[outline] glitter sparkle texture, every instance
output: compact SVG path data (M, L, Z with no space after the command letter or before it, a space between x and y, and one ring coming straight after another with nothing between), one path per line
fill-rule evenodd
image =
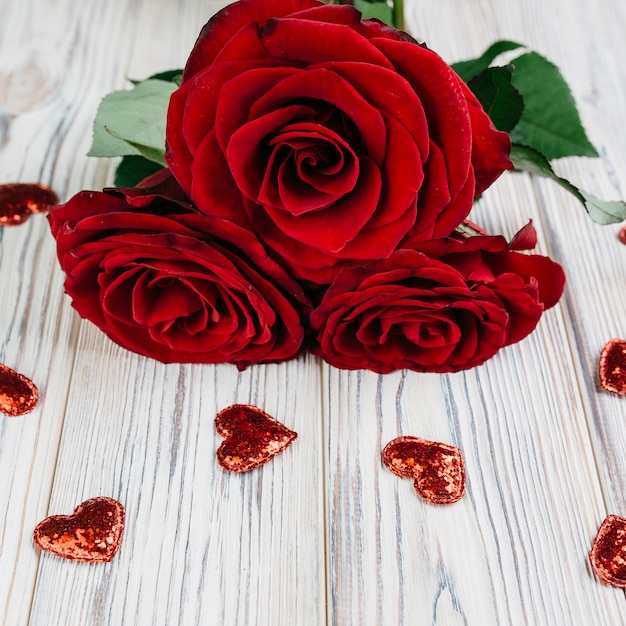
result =
M600 356L599 363L599 374L600 384L603 389L618 394L622 395L626 394L626 341L615 338L607 342Z
M417 437L409 436L403 436L395 439L388 443L383 450L382 457L383 464L393 473L404 478L413 478L415 489L419 495L434 504L449 504L457 501L464 495L465 487L465 472L463 458L460 449L447 444L425 440Z
M96 497L79 504L72 515L57 515L46 518L35 528L33 537L36 544L42 549L69 560L94 562L110 562L120 547L125 521L125 510L121 503L109 497Z
M47 212L50 206L57 204L58 198L54 191L41 184L7 183L0 186L0 225L5 226L20 225L33 213Z
M217 451L217 461L225 469L232 472L245 472L255 468L265 463L283 451L297 438L297 434L258 408L250 405L236 404L228 407L219 412L215 420L215 426L218 433L225 438Z
M21 416L33 410L37 406L39 395L38 390L33 382L23 375L16 372L7 366L0 364L0 412L12 417Z
M615 515L609 515L603 522L595 538L590 555L590 559L593 570L603 582L612 586L622 588L626 587L626 518Z

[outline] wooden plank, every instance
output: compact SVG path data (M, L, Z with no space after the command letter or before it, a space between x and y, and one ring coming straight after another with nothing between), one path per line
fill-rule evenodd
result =
M626 463L623 452L626 441L626 426L624 422L624 399L599 389L597 371L599 354L609 338L626 336L623 311L626 304L624 292L626 249L618 240L619 225L600 227L592 225L576 204L569 201L561 191L541 183L537 188L537 203L546 207L547 230L551 252L565 266L568 276L568 287L563 304L569 318L571 342L575 345L576 369L587 411L590 433L608 512L626 515ZM625 95L626 65L623 54L622 26L626 21L624 5L602 1L592 7L583 4L577 9L578 17L565 16L569 41L555 43L555 53L567 76L571 78L586 126L601 155L599 159L570 161L559 164L558 171L584 189L604 199L626 198L626 182L623 165L626 161L626 149L622 137L626 116L622 103Z
M0 622L18 626L27 622L38 565L39 555L32 545L32 528L47 510L58 451L65 404L70 380L77 325L63 296L62 282L49 261L53 253L53 243L43 216L36 216L27 224L14 229L6 228L0 232L0 277L3 305L0 309L0 361L32 379L37 384L40 394L39 405L33 412L21 417L0 416L0 570L2 574L0 588Z
M39 557L31 542L34 525L47 513L76 345L78 324L63 293L62 278L54 263L54 242L50 236L45 216L37 215L21 226L0 228L0 281L2 296L0 311L0 361L30 377L39 386L40 404L31 414L16 418L0 417L0 623L19 626L28 622ZM67 171L59 176L55 169L62 146L59 128L63 126L67 105L62 96L63 69L60 61L63 45L51 55L48 38L34 39L31 28L38 20L29 21L33 7L26 3L4 3L1 7L3 18L0 24L0 158L1 182L25 181L46 183L63 194Z
M624 306L621 294L614 294L623 272L617 262L601 279L599 261L616 230L595 228L566 195L554 191L554 184L507 176L485 195L474 215L491 231L510 236L532 216L540 234L539 251L560 258L569 274L573 258L577 259L563 304L545 315L537 331L519 345L508 348L486 365L466 373L438 377L409 373L377 377L369 373L326 370L324 383L328 406L330 565L332 609L330 623L561 624L597 624L624 623L623 593L600 584L591 571L586 557L597 528L607 512L621 512L604 504L605 493L623 495L624 489L603 485L594 468L608 450L613 467L620 463L620 478L624 431L614 413L598 449L596 401L618 404L620 400L596 393L595 368L597 353L589 350L578 334L609 313L618 318ZM579 47L564 72L576 74L576 61L587 54L579 35L589 25L579 18L588 8L534 2L512 5L444 2L409 3L407 19L410 29L437 51L436 41L443 43L442 56L452 61L478 54L500 36L531 43L555 42L553 49L568 54L561 42L574 39ZM402 481L382 468L379 455L386 442L403 433L456 444L465 452L469 491L462 502L446 507L432 507L418 499L409 481ZM603 66L604 52L595 42L601 40L601 23L585 39L597 57L587 63L586 78L593 69ZM555 28L556 15L570 15L565 24L578 23L573 34ZM613 83L612 103L619 101L615 93L624 83L621 73L603 78ZM614 306L602 313L610 293L598 293L598 284L612 291ZM620 134L614 126L610 150L615 153ZM564 211L579 211L577 219L563 219ZM575 170L599 171L586 163Z
M623 451L626 440L623 399L600 389L597 372L599 355L606 341L613 337L624 337L624 266L626 250L617 237L621 225L601 227L592 224L577 204L558 188L541 181L535 187L537 207L545 212L546 232L550 254L562 263L568 275L568 287L563 300L575 368L573 373L579 380L581 398L585 404L589 431L608 512L626 515L625 486L626 466ZM622 103L625 95L626 65L623 53L623 26L626 22L626 10L622 4L604 1L592 5L577 2L575 10L566 10L552 4L510 14L496 8L500 19L509 23L522 23L537 41L543 41L571 85L589 135L599 151L601 158L567 160L557 164L557 172L603 199L626 198L623 165L626 161L626 149L622 137L626 116ZM552 25L558 22L560 35L554 38Z
M588 606L595 609L587 624L621 623L624 618L622 598L593 578L586 560L597 521L603 517L603 504L584 417L575 382L558 376L559 369L569 358L567 347L561 354L547 355L545 346L568 342L555 314L522 346L511 348L487 365L467 373L442 376L407 373L377 377L369 373L328 370L326 384L329 406L329 500L332 615L329 623L392 624L500 624L504 623L573 624ZM468 493L460 503L437 507L421 501L408 480L401 480L381 467L380 452L387 442L399 435L415 435L460 446L466 459Z
M625 623L622 592L598 584L585 558L597 526L607 512L625 513L622 399L598 391L594 368L604 340L623 333L623 249L616 241L617 228L594 228L573 202L551 184L508 176L484 197L475 213L486 226L509 236L531 216L541 232L539 250L561 260L569 275L563 305L547 314L534 335L472 372L446 376L397 373L382 377L366 372L341 372L307 357L290 364L254 367L240 374L231 367L161 365L120 350L83 322L75 361L78 322L64 297L44 217L0 234L0 280L11 306L0 309L1 359L40 382L43 404L29 417L2 421L0 436L0 571L0 606L6 624L232 623L339 624L573 624ZM4 179L49 181L64 197L84 187L99 188L111 180L112 164L86 159L92 117L100 97L134 77L182 65L199 29L217 3L115 2L3 2L0 82L14 86L0 95L0 166ZM625 8L606 0L591 6L579 0L517 3L423 0L406 3L409 29L451 61L478 53L499 36L526 42L556 61L570 81L593 139L601 148L603 159L560 164L561 171L604 198L624 196L623 97L626 72L620 46ZM126 504L129 519L122 549L113 564L91 566L40 555L31 544L31 529L45 514L68 512L82 499L101 494L116 496ZM418 498L411 486L380 467L380 449L398 434L413 434L460 445L467 461L468 493L463 501L448 507L432 507ZM227 476L213 462L218 440L211 423L217 410L234 401L257 404L300 433L299 441L271 464L247 476ZM21 92L12 79L28 76Z
M319 412L319 364L310 358L283 366L256 367L239 374L234 367L164 366L117 349L90 325L84 322L76 362L69 358L59 372L69 382L69 368L74 366L71 394L62 401L55 442L63 426L63 443L55 469L56 448L38 474L45 474L47 490L37 514L26 521L13 506L5 515L12 520L11 530L26 533L20 547L36 566L39 555L29 538L35 523L46 514L69 512L82 499L103 493L117 497L126 504L128 516L124 546L113 564L100 567L66 562L44 554L31 610L33 579L18 571L9 590L23 589L19 608L7 607L7 619L32 623L194 623L206 619L227 623L322 623L325 619L325 568L321 446L321 418ZM64 37L48 61L52 67L63 67L61 96L53 104L60 117L57 152L50 157L49 169L56 168L68 195L82 188L101 188L111 177L111 167L95 160L76 159L76 168L69 167L77 154L83 155L89 146L91 122L101 95L125 85L126 76L142 76L164 68L181 66L203 23L221 2L180 4L149 2L133 8L122 3L84 3L81 7L25 5L22 11L40 16L32 27L35 31L47 22L53 28L70 16L59 35ZM218 409L232 402L256 403L300 432L300 440L275 463L244 476L228 476L215 465L214 453L219 442L211 423ZM62 294L60 270L54 269L50 291L60 301ZM32 146L25 140L11 153L19 160L27 159ZM55 269L51 238L47 239L45 263ZM29 121L17 117L12 129L21 137ZM5 454L15 477L24 470ZM64 323L76 324L76 316L64 310ZM54 477L54 488L48 509L49 488ZM42 60L38 49L32 55L38 64Z
M0 568L3 572L0 599L2 622L8 624L25 624L28 620L40 554L33 546L32 529L47 514L77 339L78 322L63 294L62 277L56 265L54 245L44 216L34 216L22 227L1 229L1 272L3 304L1 311L2 361L31 377L41 389L40 405L32 414L16 419L3 418L0 454L2 540L0 552ZM73 54L77 12L62 6L56 11L47 4L3 2L0 89L0 166L3 181L44 182L64 197L71 185L76 155L86 153L90 134L86 117L73 131L69 127L81 102L79 94L83 86L65 69L66 59L71 58L80 67L84 57Z
M126 505L127 521L123 546L113 562L103 565L78 564L46 555L42 558L30 624L69 623L119 624L124 623L232 623L249 624L268 623L319 624L324 622L325 575L320 406L318 402L319 368L312 358L281 365L252 367L241 373L233 366L162 365L117 348L90 326L82 331L50 508L50 513L69 512L81 500L103 494L116 498ZM212 424L217 411L234 402L258 405L299 433L299 439L272 463L246 474L227 474L217 465L214 454L220 442Z

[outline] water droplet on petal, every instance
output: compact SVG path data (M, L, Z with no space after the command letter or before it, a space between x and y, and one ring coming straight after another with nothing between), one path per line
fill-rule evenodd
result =
M10 416L20 416L29 412L34 409L37 404L39 396L38 390L34 383L29 379L21 374L0 363L0 412Z

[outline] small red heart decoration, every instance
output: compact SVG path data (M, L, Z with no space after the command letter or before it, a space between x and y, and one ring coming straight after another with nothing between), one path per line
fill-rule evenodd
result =
M96 497L79 504L71 515L57 515L46 518L38 524L34 531L34 541L42 549L67 559L79 561L108 562L112 560L120 547L125 521L125 511L123 505L116 500L106 497Z
M595 538L590 555L591 566L597 575L603 582L616 587L626 587L626 518L615 515L608 515L603 522Z
M601 353L599 361L599 377L601 387L608 391L621 395L626 394L626 341L615 338L608 341Z
M439 504L447 504L455 502L463 496L465 488L465 472L463 458L460 449L447 444L425 440L417 437L409 436L401 436L388 443L383 450L382 457L383 464L391 471L401 477L414 479L414 486L418 494L432 503Z
M215 422L217 432L225 439L217 451L217 460L224 469L234 472L244 472L264 464L283 451L297 438L297 434L257 407L240 404L235 404L224 409L218 413Z
M32 381L23 375L0 363L0 412L13 417L23 415L33 410L37 405L39 396L38 389Z
M9 183L0 185L0 226L21 224L33 213L38 213L46 211L58 202L58 198L55 192L45 186L40 184Z

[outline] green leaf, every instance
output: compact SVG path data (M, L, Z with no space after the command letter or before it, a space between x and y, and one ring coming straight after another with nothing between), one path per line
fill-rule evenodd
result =
M546 157L531 147L513 143L510 157L516 169L525 171L545 177L550 178L575 196L583 205L591 218L596 222L603 225L620 222L626 219L626 203L622 201L603 201L588 193L579 189L565 179L555 173Z
M115 172L114 185L117 187L133 187L138 183L152 174L161 169L160 165L141 156L130 155L123 157Z
M362 17L366 19L377 19L400 30L404 29L404 21L403 0L393 0L391 3L386 0L322 0L324 3L332 5L347 4L352 5L362 13Z
M514 128L520 119L524 110L524 101L520 93L512 84L513 65L484 69L470 81L468 85L479 101L497 128L502 131L509 132Z
M401 30L405 30L404 9L404 0L392 0L392 16L390 24L396 28Z
M136 150L139 155L164 167L167 165L164 156L164 148L155 147L135 141L125 139L117 134L112 129L106 128L106 131L110 133L114 137L122 141L132 148Z
M182 80L183 70L181 69L174 69L160 72L149 77L148 80L160 80L168 82L172 82L179 86L180 86ZM138 83L144 81L138 81Z
M374 0L354 0L353 4L362 14L363 18L367 19L372 18L378 19L389 25L393 24L393 18L392 9L384 0L380 1Z
M456 227L455 231L467 237L471 237L476 236L483 234L472 225L472 223L464 221Z
M488 68L497 57L505 52L517 49L523 47L522 44L506 40L500 40L491 45L480 57L473 59L458 62L451 65L451 66L464 82L468 83L476 76Z
M162 80L168 82L172 82L179 86L181 85L182 79L183 69L174 69L157 73L148 77L147 79L140 80L130 79L130 82L134 85L138 85L146 80Z
M533 147L549 160L568 156L598 156L598 153L587 137L580 120L574 99L558 68L544 57L534 52L529 52L518 57L511 62L515 66L512 82L524 98L524 112L518 124L510 133L512 142Z
M177 89L176 83L155 79L149 79L138 84L134 89L111 93L102 100L94 122L93 133L93 142L88 155L100 157L135 155L142 155L151 160L164 164L166 115L171 93Z

